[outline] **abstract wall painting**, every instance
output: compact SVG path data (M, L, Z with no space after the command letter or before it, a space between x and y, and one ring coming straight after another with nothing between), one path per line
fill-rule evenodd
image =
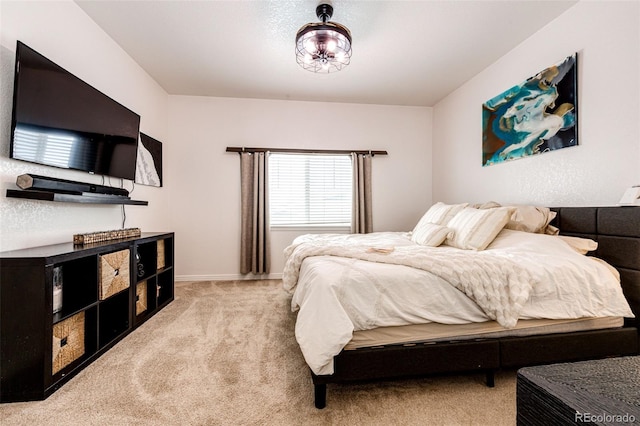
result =
M542 153L578 145L577 124L577 53L560 62L543 70L520 84L513 87L484 103L482 109L483 131L483 166L487 166Z
M140 133L140 139L138 145L137 161L135 179L135 183L152 186L162 187L162 143L144 133Z

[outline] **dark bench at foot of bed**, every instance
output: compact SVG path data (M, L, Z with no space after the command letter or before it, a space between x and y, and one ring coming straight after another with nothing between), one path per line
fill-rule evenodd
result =
M638 403L638 392L640 388L640 375L633 373L640 370L640 356L634 356L573 363L565 363L523 368L517 372L517 426L540 426L552 424L637 424L640 420L640 407Z

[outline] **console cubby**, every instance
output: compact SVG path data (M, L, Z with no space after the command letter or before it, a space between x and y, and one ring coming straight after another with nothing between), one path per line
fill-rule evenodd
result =
M53 275L54 271L57 267L61 271L62 291L62 309L54 315L54 323L58 322L86 307L98 301L98 288L97 284L98 276L98 265L97 260L93 255L88 257L70 260L66 262L58 263L54 264L47 273Z
M150 277L156 273L157 254L155 241L153 242L149 242L137 245L136 247L135 266L137 281L141 281Z
M139 241L136 245L136 262L137 280L133 294L133 302L136 306L134 322L138 325L145 321L158 310L174 299L174 271L173 267L174 255L174 241L172 237L147 241ZM146 307L140 302L141 297L145 299Z
M97 331L97 326L98 322L97 315L97 306L93 306L83 311L84 313L84 353L79 357L68 364L58 371L54 373L53 361L54 363L54 358L52 355L51 366L47 371L52 371L52 376L47 378L47 388L52 384L60 383L61 380L71 373L87 360L94 356L98 350Z
M157 266L158 272L163 271L168 268L172 268L173 264L173 241L174 240L170 239L157 240Z
M136 292L134 300L136 307L136 322L139 322L154 312L157 306L156 299L156 291L155 278L150 278L136 283Z
M107 299L100 303L99 308L98 336L99 348L103 348L128 331L130 323L129 319L130 311L130 298L129 291L125 290Z
M173 265L174 233L144 233L139 237L82 245L68 243L4 252L0 253L0 379L0 402L24 401L44 399L128 334L172 301L174 296L174 278ZM60 299L59 291L54 297L54 281L62 283L62 305L59 311L53 312ZM141 312L136 300L143 284L146 305ZM136 254L146 269L142 275L138 276ZM162 241L160 249L157 241Z
M157 286L157 305L162 306L170 301L174 299L174 284L173 271L166 271L159 274L157 278L158 279Z

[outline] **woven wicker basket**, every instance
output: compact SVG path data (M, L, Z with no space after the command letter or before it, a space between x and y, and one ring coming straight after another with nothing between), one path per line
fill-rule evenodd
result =
M130 285L130 274L129 270L130 258L130 251L127 249L116 252L107 254L100 256L100 300L103 300L129 287Z
M166 266L165 261L165 242L163 239L157 241L157 270L161 270L162 269Z
M136 284L136 315L139 315L143 313L147 310L147 281L143 281Z
M58 323L53 326L53 331L52 374L55 374L74 361L80 358L85 352L85 313L81 312L73 316Z

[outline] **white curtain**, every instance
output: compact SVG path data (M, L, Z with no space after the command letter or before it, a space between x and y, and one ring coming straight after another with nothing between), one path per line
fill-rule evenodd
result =
M262 152L248 153L243 151L240 155L241 161L241 274L268 274L270 267L270 247L268 201L267 170L268 153Z
M352 153L353 175L353 192L352 224L351 233L369 233L373 231L372 217L371 186L371 165L372 163L370 154L362 154Z

